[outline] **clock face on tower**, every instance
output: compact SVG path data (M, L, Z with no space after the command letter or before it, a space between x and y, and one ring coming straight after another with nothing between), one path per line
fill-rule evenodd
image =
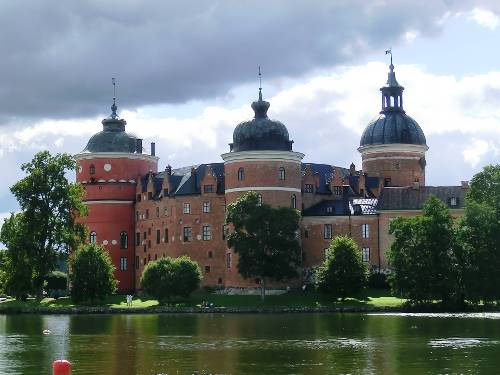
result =
M111 171L112 167L111 164L107 163L105 163L103 169L104 167L104 171L108 172Z

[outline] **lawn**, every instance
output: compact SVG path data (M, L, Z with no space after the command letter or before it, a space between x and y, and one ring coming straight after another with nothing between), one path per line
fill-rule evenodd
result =
M404 300L391 296L389 292L384 290L367 290L364 296L356 298L348 298L344 301L336 301L332 298L321 293L313 292L291 291L281 295L267 295L263 303L258 295L224 295L211 293L201 290L192 294L189 298L173 300L171 304L181 307L192 307L201 306L203 302L219 307L235 308L240 307L247 308L274 307L278 308L323 307L373 307L380 308L401 306ZM56 299L48 298L38 301L30 299L24 302L12 300L8 300L0 303L0 311L6 309L48 307L48 308L89 306L96 307L100 306L112 308L146 308L158 305L158 301L151 299L134 298L132 307L127 307L124 294L107 297L103 302L75 304L67 297Z

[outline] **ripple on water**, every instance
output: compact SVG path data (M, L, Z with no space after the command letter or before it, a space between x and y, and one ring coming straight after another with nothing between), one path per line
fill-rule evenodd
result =
M370 313L367 315L380 316L389 316L410 317L433 318L471 318L478 319L476 318L485 319L500 319L500 312L485 312L483 313Z
M494 345L498 345L499 341L487 339L488 338L478 338L456 337L452 337L448 338L443 338L431 340L429 341L428 345L434 348L454 348L458 349L474 347Z

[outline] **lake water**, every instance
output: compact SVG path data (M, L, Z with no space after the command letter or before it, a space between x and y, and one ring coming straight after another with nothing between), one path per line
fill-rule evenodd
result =
M352 314L224 315L185 315L0 315L0 374L51 374L52 360L62 357L73 362L73 374L95 375L100 374L219 374L473 374L500 374L500 314L429 315L379 314ZM46 337L41 333L48 328L52 333Z

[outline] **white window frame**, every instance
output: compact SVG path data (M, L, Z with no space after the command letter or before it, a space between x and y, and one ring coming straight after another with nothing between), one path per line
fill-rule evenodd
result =
M202 208L202 212L205 213L210 213L211 211L211 205L209 201L204 201L206 202L203 202Z
M368 239L370 235L370 229L369 224L362 224L362 228L361 226L362 232L362 238L364 239Z
M191 212L191 204L189 203L183 203L183 214L190 214Z
M211 240L212 238L211 226L209 225L203 225L202 228L202 239L205 241Z
M120 270L123 271L127 271L128 265L128 261L126 257L120 257Z
M332 239L333 231L333 229L332 224L324 224L323 232L324 238L325 239Z
M368 247L363 247L362 250L362 261L365 262L369 262L370 260L370 248Z

